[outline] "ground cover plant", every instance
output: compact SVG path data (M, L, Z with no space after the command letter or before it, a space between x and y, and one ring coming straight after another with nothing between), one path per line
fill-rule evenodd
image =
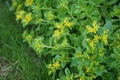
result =
M23 27L24 30L22 35L25 43L28 43L29 47L33 49L39 57L46 61L47 64L45 65L48 70L48 75L51 75L50 76L49 80L104 80L112 80L116 79L120 80L120 4L119 0L12 0L12 7L9 9L15 12L16 21L21 23Z

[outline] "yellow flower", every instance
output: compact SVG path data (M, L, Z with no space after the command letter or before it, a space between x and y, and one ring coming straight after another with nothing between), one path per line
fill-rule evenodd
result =
M55 73L56 70L60 67L60 63L58 61L52 64L49 64L48 66L49 72L48 72L50 76L51 73Z
M16 9L16 10L15 14L19 14L21 10L23 4L19 4Z
M90 47L93 49L94 49L94 41L93 40L89 42Z
M99 51L99 55L102 56L104 55L104 53L103 49L100 49Z
M97 42L98 42L98 41L100 38L100 36L96 35L94 35L94 41Z
M73 24L72 22L69 22L67 16L64 20L65 27L66 26L70 28Z
M39 44L35 44L34 47L37 52L39 52L41 48L41 44L37 43Z
M26 41L30 44L33 38L34 37L30 34L28 34L25 39L26 39Z
M26 26L32 19L32 13L28 13L28 15L27 13L24 19L23 18L23 22Z
M60 63L58 61L54 63L53 66L53 67L58 68L60 67Z
M50 74L55 72L55 70L52 64L49 64L48 67L49 71L48 73L50 76Z
M20 10L18 14L16 14L16 20L18 20L22 19L25 13L25 11L24 10Z
M25 41L29 43L29 45L32 41L33 37L32 35L27 33L27 31L24 31L22 35Z
M23 4L19 4L17 7L16 12L19 12L22 7Z
M94 29L88 25L87 24L86 29L87 29L89 33L93 33L94 31Z
M104 33L102 37L102 41L107 45L108 44L107 35L107 31L104 31Z
M61 34L59 30L57 30L59 29L55 30L53 35L55 38L59 38Z
M94 45L94 40L87 39L87 43L88 42L91 49L92 53L94 52L95 44ZM88 58L89 58L89 57L88 56Z
M94 23L93 21L93 27L91 27L87 25L86 28L87 29L89 33L96 33L97 32L99 27L98 26L95 21Z
M44 47L44 43L43 45L42 40L41 38L35 38L32 42L32 46L35 51L39 53L41 53Z
M86 80L84 78L80 78L79 80Z
M98 26L96 22L93 22L94 32L95 34L97 32L99 27Z
M107 39L107 35L103 35L102 38L103 41L106 45L108 43Z
M33 4L33 0L26 0L25 5L27 6L31 6Z

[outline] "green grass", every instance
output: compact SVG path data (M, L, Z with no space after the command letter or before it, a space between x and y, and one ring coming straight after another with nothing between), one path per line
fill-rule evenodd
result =
M21 36L23 29L19 23L16 23L14 16L13 18L14 14L13 13L9 11L8 7L2 2L0 2L0 58L3 59L3 58L10 63L10 66L12 66L12 70L11 68L10 72L6 72L8 73L8 75L4 77L0 77L0 80L7 80L5 79L12 80L49 80L47 73L46 69L45 71L44 61L40 60L36 54L26 45L28 44L23 43L22 34ZM19 62L15 65L12 65L17 61ZM2 63L0 63L0 64L4 64ZM0 67L2 67L1 65Z

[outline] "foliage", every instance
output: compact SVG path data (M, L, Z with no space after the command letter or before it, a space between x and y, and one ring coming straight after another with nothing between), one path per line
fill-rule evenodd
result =
M16 20L19 22L21 22L24 28L23 37L25 43L26 41L29 45L40 57L45 56L49 56L49 60L48 65L45 66L48 68L48 74L51 76L52 80L72 80L76 79L83 80L91 80L96 79L94 80L100 79L107 80L105 79L113 80L119 78L120 74L120 60L119 62L120 56L120 33L119 29L120 21L120 7L119 0L66 0L12 0L12 5L11 10L15 10Z

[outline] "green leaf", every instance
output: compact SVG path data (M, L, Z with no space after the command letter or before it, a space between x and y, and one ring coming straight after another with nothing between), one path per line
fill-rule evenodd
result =
M76 58L72 60L71 66L75 66L79 64L80 64L80 63L79 59Z
M111 58L116 58L116 55L115 54L111 54Z
M61 67L64 68L65 67L67 63L63 62L62 64L61 62Z
M109 30L110 33L114 32L113 31L112 25L110 20L106 20L106 24L104 25L103 30Z
M70 74L70 70L67 68L65 68L65 72L66 76L69 76Z
M59 72L59 76L60 80L65 80L65 76L63 71L62 70Z
M97 72L95 72L97 76L101 76L102 75L102 71L98 70L95 71Z
M99 30L98 28L98 32L99 36L101 34L103 34L103 29L101 27Z
M111 5L115 4L118 0L111 0L111 2L110 0L108 4Z
M116 47L113 48L114 53L119 53L120 51L120 49Z
M113 73L109 72L110 73L104 74L102 76L102 80L116 80L114 79L113 78Z

